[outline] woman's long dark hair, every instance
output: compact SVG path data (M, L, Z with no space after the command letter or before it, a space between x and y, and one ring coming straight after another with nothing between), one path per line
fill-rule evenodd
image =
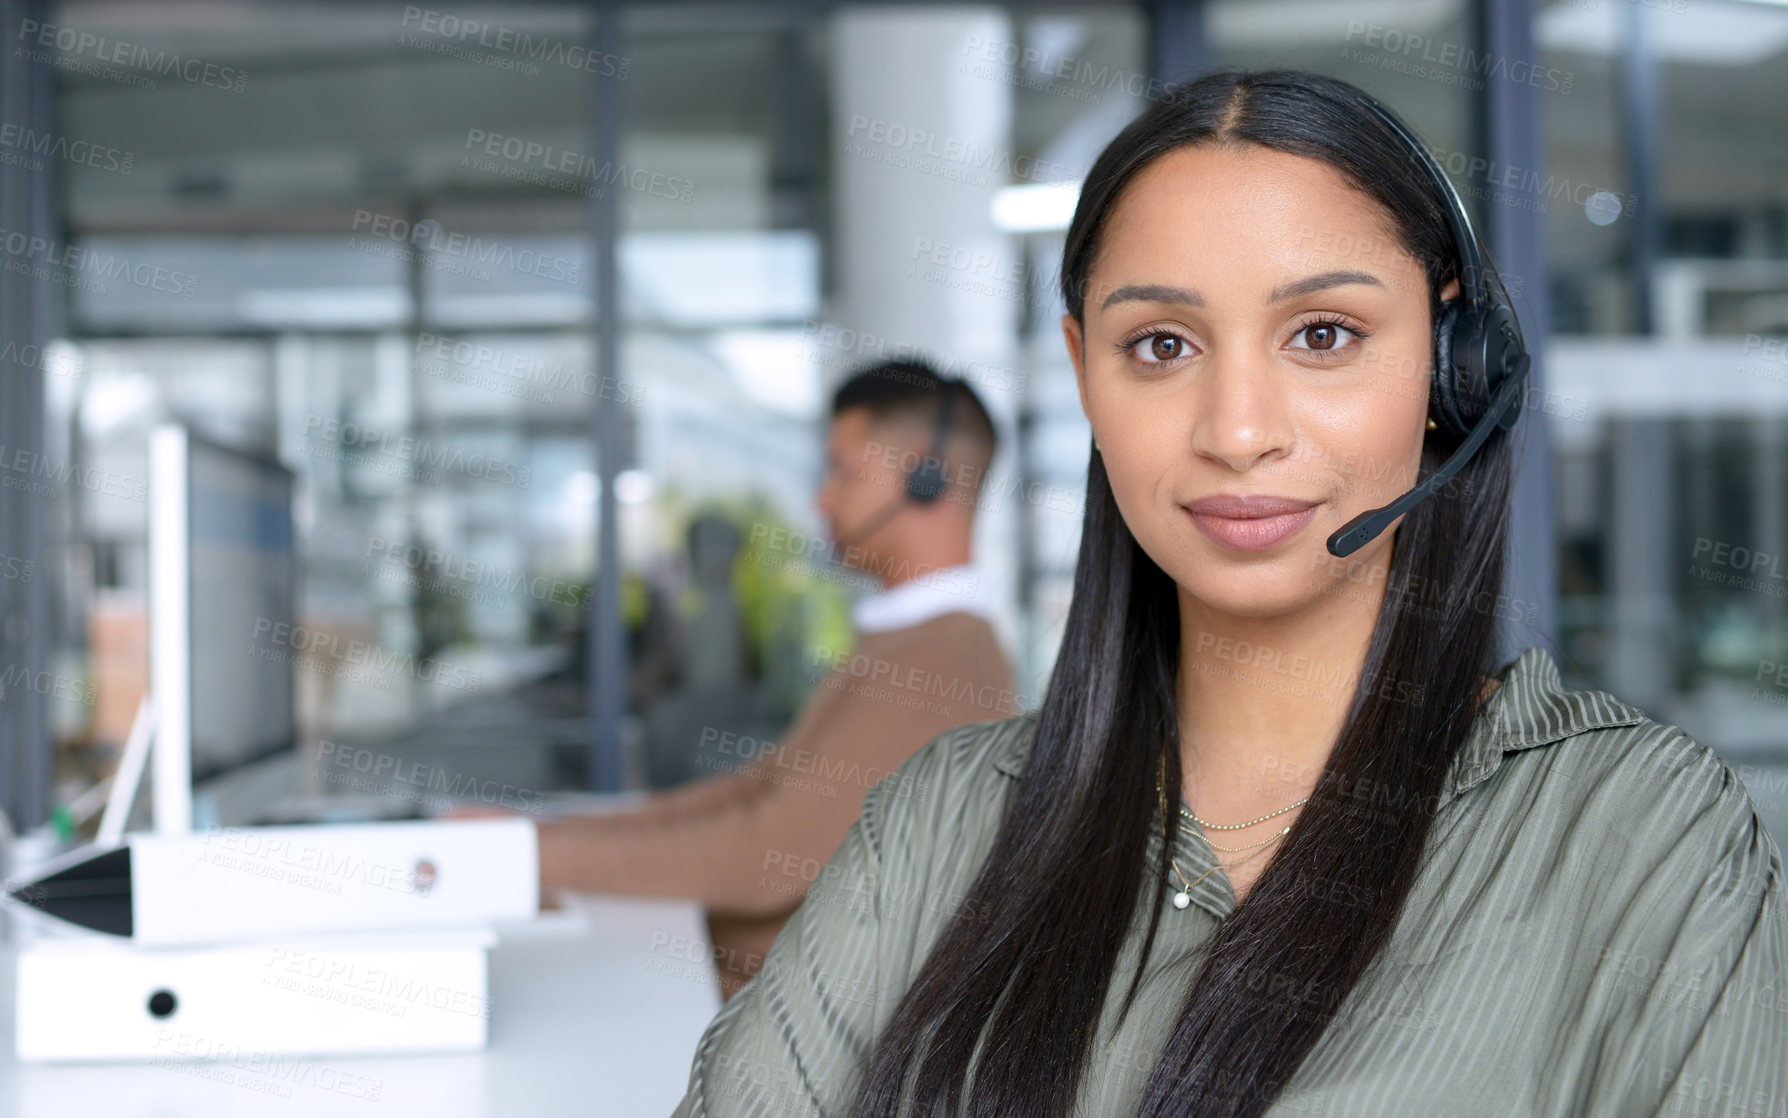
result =
M1141 958L1152 949L1168 878L1147 859L1152 824L1170 845L1176 820L1157 811L1156 775L1165 755L1169 803L1177 803L1181 781L1175 701L1180 639L1175 584L1138 545L1119 513L1098 452L1089 462L1085 516L1070 613L1023 774L962 913L943 930L873 1049L853 1110L860 1118L895 1114L908 1090L913 1113L1036 1118L1070 1113L1083 1082L1103 1004L1145 882L1154 906ZM1511 455L1508 435L1499 429L1448 488L1405 514L1395 540L1382 604L1345 723L1312 797L1238 909L1215 930L1141 1100L1140 1115L1252 1116L1263 1113L1301 1064L1395 926L1416 875L1445 772L1467 736L1495 652L1494 605L1502 584ZM1445 199L1395 134L1354 100L1358 90L1344 81L1297 71L1223 71L1176 88L1111 141L1089 172L1065 242L1060 288L1077 320L1103 225L1129 180L1162 154L1200 143L1244 143L1320 159L1380 203L1399 242L1425 269L1431 313L1461 264L1444 216ZM1344 789L1389 789L1409 810L1362 811ZM1422 477L1432 472L1451 447L1435 432L1422 449ZM1262 996L1263 975L1276 990L1322 991L1315 1000ZM1120 1008L1129 1013L1143 971L1140 964Z

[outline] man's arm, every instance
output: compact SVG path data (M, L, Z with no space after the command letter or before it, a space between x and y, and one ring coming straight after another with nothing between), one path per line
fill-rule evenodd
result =
M694 899L711 909L742 915L776 915L792 910L860 813L865 792L932 738L957 726L1013 713L993 703L1011 695L1009 670L1001 659L948 640L918 646L865 641L862 653L899 661L903 679L942 681L953 691L981 695L987 703L923 701L924 694L881 686L862 686L842 669L833 669L815 690L809 706L781 746L746 769L714 781L713 800L689 800L702 810L663 810L575 820L541 826L542 887ZM924 789L896 789L890 794L924 796Z
M769 763L769 753L736 770L706 777L653 793L640 803L622 810L545 822L538 826L543 896L560 889L598 890L606 887L588 883L588 875L579 873L579 850L592 850L605 841L622 841L658 830L674 828L680 821L714 816L738 809L770 787L759 771ZM827 716L828 691L817 691L783 735L783 741L800 740L812 736L815 720Z
M733 801L756 794L759 789L757 782L747 779L748 771L755 766L755 762L737 770L710 775L666 789L655 791L638 804L620 811L573 818L565 821L575 828L587 824L600 824L606 821L627 820L635 824L651 821L669 823L681 818L722 810Z
M711 908L747 915L768 915L787 911L798 903L812 874L828 859L860 812L865 790L946 726L933 719L891 718L879 699L850 698L808 738L791 739L744 770L704 783L717 785L673 809L582 818L540 825L540 861L543 887L694 899Z
M591 858L606 845L624 845L654 834L670 834L689 821L728 816L771 787L754 773L767 759L762 757L741 769L704 778L652 794L641 804L619 811L544 821L537 824L542 893L562 889L605 891L616 878L603 874ZM641 892L636 889L618 888L619 892Z

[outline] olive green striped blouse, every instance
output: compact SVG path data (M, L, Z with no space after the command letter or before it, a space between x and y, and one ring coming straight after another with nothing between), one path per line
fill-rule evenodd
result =
M1508 664L1444 782L1422 869L1395 934L1269 1109L1268 1114L1412 1118L1444 1116L1707 1115L1788 1116L1788 908L1781 856L1736 774L1707 747L1602 691L1564 691L1551 655L1532 647ZM761 972L721 1009L702 1035L679 1116L721 1118L847 1114L873 1043L940 932L965 899L1021 771L1036 717L1033 713L960 727L934 738L867 795L861 816L776 940ZM1115 1008L1136 966L1145 910L1128 937L1075 1114L1132 1115L1206 942L1235 900L1221 871L1203 878L1183 911L1163 899L1162 927L1133 1010L1114 1032ZM1181 831L1173 854L1189 879L1217 864L1204 837ZM1166 873L1157 836L1149 856ZM1263 986L1262 996L1297 996Z

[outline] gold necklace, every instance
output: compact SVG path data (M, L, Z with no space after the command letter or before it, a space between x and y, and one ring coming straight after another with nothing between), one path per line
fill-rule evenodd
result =
M1209 842L1208 837L1205 841L1216 851L1236 853L1250 850L1277 840L1289 832L1291 826L1287 826L1268 838L1254 843L1232 848ZM1182 824L1180 828L1186 834L1202 837L1201 833Z
M1180 803L1180 814L1191 819L1205 830L1238 830L1262 822L1307 803L1311 797L1307 797L1250 821L1231 825L1220 825L1207 822L1199 818L1184 803ZM1165 814L1167 806L1165 790L1165 750L1161 757L1157 786L1163 813Z
M1310 797L1306 797L1299 801L1250 821L1232 825L1219 825L1207 822L1199 818L1189 808L1182 804L1180 809L1182 816L1190 818L1202 828L1208 830L1238 830L1262 822L1307 803Z
M1177 865L1177 860L1169 856L1170 864L1182 883L1182 890L1173 896L1172 901L1176 909L1182 910L1189 906L1192 888L1219 868L1231 869L1256 856L1260 851L1254 853L1226 864L1220 863L1207 871L1194 881L1188 881Z
M1258 855L1267 846L1285 836L1291 828L1288 824L1276 834L1265 840L1239 848L1224 848L1211 844L1214 850L1237 852L1256 847L1262 848L1230 863L1219 862L1194 881L1188 881L1169 851L1169 861L1183 888L1172 897L1175 908L1182 910L1189 906L1193 887L1220 868L1228 870ZM1179 808L1181 816L1190 818L1202 828L1221 830L1235 830L1261 822L1308 802L1309 796L1304 799L1247 823L1228 825L1207 824L1182 803ZM1166 756L1162 752L1157 788L1163 816L1167 811L1167 798L1165 790ZM1180 829L1196 835L1182 823Z

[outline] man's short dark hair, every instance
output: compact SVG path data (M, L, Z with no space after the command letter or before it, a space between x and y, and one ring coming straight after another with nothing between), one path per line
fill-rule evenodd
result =
M973 447L985 453L984 463L990 463L997 449L998 438L989 413L971 387L959 378L944 378L922 358L884 362L864 368L847 379L834 393L832 415L834 419L853 407L866 409L874 421L908 423L928 431L934 428L944 390L956 394L950 423L950 439L967 438Z

